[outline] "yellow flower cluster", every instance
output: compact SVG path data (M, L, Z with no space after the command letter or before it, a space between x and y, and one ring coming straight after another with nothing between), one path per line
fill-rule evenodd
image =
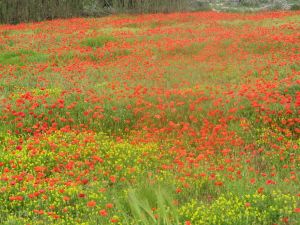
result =
M209 205L202 202L198 202L194 199L187 204L180 208L180 215L191 221L193 225L210 224L230 224L234 225L241 224L269 224L274 223L281 218L289 217L293 212L293 210L296 206L296 201L295 197L288 194L284 194L281 192L274 191L268 194L261 194L255 193L242 196L238 196L232 193L224 194L219 197Z

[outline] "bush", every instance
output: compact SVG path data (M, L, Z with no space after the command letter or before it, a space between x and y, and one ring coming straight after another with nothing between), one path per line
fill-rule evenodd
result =
M55 1L49 0L45 0L42 2L39 0L0 0L0 23L10 23L17 24L15 23L34 21L39 21L47 19L61 18L65 18L79 16L81 15L83 6L81 0L59 0Z
M209 2L203 2L197 1L193 1L190 5L190 10L193 11L208 11L212 9Z
M39 21L47 19L76 17L81 16L99 16L114 12L134 12L132 13L167 12L180 11L187 8L188 0L149 0L145 1L131 0L83 0L85 1L77 0L59 0L55 1L51 0L45 0L41 2L40 0L0 0L0 23L12 23L14 24L22 22Z
M294 11L299 10L300 10L300 4L295 4L291 6L291 10L296 10Z

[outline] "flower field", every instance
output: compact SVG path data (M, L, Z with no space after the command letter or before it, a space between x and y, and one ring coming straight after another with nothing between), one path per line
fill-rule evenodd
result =
M79 18L14 25L0 25L0 224L43 224L196 225L204 224L225 225L247 225L300 224L300 22L300 11L288 12L269 12L248 14L204 12L145 15L123 15L100 18Z

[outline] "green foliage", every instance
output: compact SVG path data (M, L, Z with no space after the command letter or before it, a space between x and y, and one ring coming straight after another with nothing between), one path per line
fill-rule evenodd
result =
M191 10L194 11L208 11L212 9L211 5L210 5L209 1L195 1L191 3Z
M195 42L191 44L191 45L183 47L179 46L167 51L166 54L169 55L177 55L190 56L197 55L206 45L206 43Z
M124 199L119 199L117 202L118 209L119 208L127 209L129 216L125 214L123 220L130 220L125 224L151 225L176 225L180 224L179 219L178 209L176 205L174 205L174 196L172 196L173 187L169 185L163 184L157 184L151 185L147 183L139 184L138 188L129 188L126 195Z
M1 54L0 57L0 64L4 65L13 64L20 64L20 61L19 54L18 54L14 52L9 52L7 53Z
M3 65L25 65L25 63L42 62L43 62L47 61L48 57L49 56L45 54L21 49L22 50L20 50L16 52L8 52L0 53L0 64Z
M185 0L152 0L148 1L128 0L122 0L124 1L116 0L112 0L110 1L109 1L111 6L115 8L118 11L128 11L141 13L145 13L154 12L154 13L161 12L165 12L180 11L186 8L188 4L189 1Z
M117 41L116 40L113 36L103 35L101 36L99 36L94 38L90 38L84 39L81 43L81 45L95 48L99 47L103 47L106 43L111 42Z
M82 0L56 0L58 1L46 0L42 1L38 0L0 0L0 23L14 23L12 24L23 22L34 21L38 21L47 19L62 18L72 17L81 15L82 7Z
M140 13L157 12L166 12L179 11L187 8L188 0L150 0L146 1L130 0L83 0L85 1L77 0L46 0L42 1L38 0L0 0L0 23L10 23L14 24L22 22L35 21L39 21L47 19L76 17L81 16L96 16L103 15L114 12L136 12Z
M300 10L300 4L294 4L291 6L291 10L296 10L294 11L299 10Z

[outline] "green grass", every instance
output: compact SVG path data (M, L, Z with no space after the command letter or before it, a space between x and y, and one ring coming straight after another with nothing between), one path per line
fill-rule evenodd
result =
M174 49L168 50L167 50L165 54L170 56L179 55L183 56L188 57L195 55L197 55L207 44L208 43L204 43L194 42L190 44L190 45L182 47L182 46L175 47Z
M48 59L48 55L43 53L40 53L29 50L22 50L21 48L21 50L13 52L8 52L0 53L0 64L5 65L17 65L22 66L27 64L28 63L33 63L46 62Z
M83 46L95 48L100 48L102 47L109 42L115 42L116 40L113 36L105 35L100 35L102 36L87 38L82 41L81 40L81 45Z

